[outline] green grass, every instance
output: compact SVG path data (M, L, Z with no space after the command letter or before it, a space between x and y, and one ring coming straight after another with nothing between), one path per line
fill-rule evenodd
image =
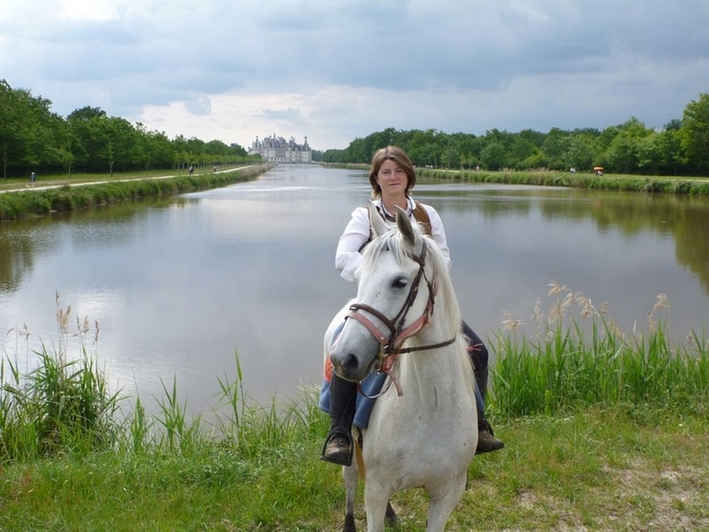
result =
M109 391L96 363L96 344L68 353L70 308L62 309L57 298L60 337L54 353L37 353L37 369L23 376L6 352L0 399L0 530L114 530L317 531L342 529L344 497L339 468L318 459L328 420L317 408L317 389L304 389L299 397L262 406L246 398L238 355L233 369L216 378L222 393L211 417L187 419L175 379L164 384L156 415L148 416L141 401ZM508 320L491 347L498 362L493 370L490 414L498 436L506 442L505 450L475 458L469 469L469 488L451 519L448 530L709 530L709 484L708 379L709 344L700 335L673 347L660 317L666 300L661 297L644 333L623 334L606 313L595 309L583 295L552 282L549 310L535 309L539 332L519 339L518 321ZM425 525L426 495L418 489L394 495L393 503L400 516L399 531L421 531ZM91 338L92 327L78 320L79 338ZM364 529L364 510L361 497L355 514L360 529Z

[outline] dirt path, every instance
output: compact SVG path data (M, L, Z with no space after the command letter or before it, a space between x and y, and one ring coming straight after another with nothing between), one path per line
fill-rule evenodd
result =
M30 183L23 184L17 183L6 185L0 185L0 193L27 191L33 190L37 191L61 188L67 186L74 187L95 185L110 182L127 182L137 180L157 180L181 177L187 177L187 174L169 174L171 175L149 176L136 176L120 178L115 178L109 176L103 179L96 179L89 181L72 181L68 179L50 181L44 184ZM248 167L253 165L245 165L247 166L231 167L215 172L206 170L201 172L195 172L192 176L209 175L214 173L219 174L231 172Z

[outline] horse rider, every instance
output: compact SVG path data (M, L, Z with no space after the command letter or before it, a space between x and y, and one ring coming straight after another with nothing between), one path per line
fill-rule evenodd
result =
M372 197L380 215L389 222L394 223L395 204L401 207L421 224L425 233L429 235L439 247L450 266L450 255L442 221L434 207L413 201L408 191L414 187L416 179L414 167L406 153L400 148L390 146L379 150L373 156L369 179L372 189ZM329 385L331 425L321 456L323 460L343 465L351 465L353 445L351 437L351 429L354 417L357 392L357 384L341 378L333 372ZM467 324L462 322L462 331L468 341L468 350L473 366L476 383L475 391L478 414L478 443L476 455L503 449L504 443L495 437L491 426L485 417L484 402L487 390L488 372L488 352L483 342ZM371 230L368 209L360 206L352 212L352 216L339 240L336 255L336 266L343 278L351 282L355 282L355 273L361 262L361 250L371 238Z

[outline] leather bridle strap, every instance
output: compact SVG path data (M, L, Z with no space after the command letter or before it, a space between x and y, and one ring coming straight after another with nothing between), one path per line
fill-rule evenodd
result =
M425 257L426 247L424 243L420 256L410 256L410 258L419 264L419 270L414 279L406 300L399 311L393 319L389 319L382 313L369 305L355 303L350 306L345 318L353 318L366 328L380 344L382 362L380 371L388 376L396 388L399 396L404 395L400 384L391 370L399 354L438 348L450 345L456 340L456 336L448 340L434 344L405 348L401 348L405 340L414 335L429 323L434 308L436 288L435 279L431 282L425 274ZM401 330L407 315L416 300L422 276L426 282L429 291L427 304L422 315L405 329ZM389 329L389 338L383 334L361 311L370 313L381 321ZM370 398L377 397L387 391L385 390Z
M394 318L390 319L376 309L366 304L355 303L350 306L345 318L353 318L366 327L369 331L380 343L384 356L394 354L406 338L416 333L427 323L433 308L433 294L429 292L429 302L423 314L413 324L402 331L401 329L408 313L417 298L421 277L424 277L424 264L425 246L420 257L412 257L420 266L418 271L413 281L407 297L399 311ZM357 311L365 311L377 317L390 330L388 338L366 317Z
M393 336L395 332L395 328L392 322L385 316L374 308L364 304L354 304L349 307L349 311L345 316L345 318L352 318L354 319L366 327L369 332L378 340L383 350L387 345L390 339L383 335L372 322L363 315L357 312L359 310L364 310L372 314L381 320L389 329Z

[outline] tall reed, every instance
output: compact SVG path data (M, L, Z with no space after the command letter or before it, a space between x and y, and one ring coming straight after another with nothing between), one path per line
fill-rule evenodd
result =
M667 298L661 294L648 318L648 329L642 332L636 326L631 334L625 334L609 315L607 304L597 309L587 297L553 281L548 295L555 297L548 311L543 313L539 300L532 317L537 324L537 332L530 337L517 337L520 321L507 318L495 341L496 364L493 370L494 402L495 412L509 417L540 414L556 415L592 405L611 406L646 406L675 409L701 415L709 415L709 345L704 333L691 332L685 342L675 346L671 344L666 321L656 316L667 308Z
M88 320L77 320L77 335L81 337L80 350L77 357L72 359L67 351L69 333L67 327L71 310L61 308L57 294L57 318L61 336L57 349L50 353L42 341L42 350L32 352L37 358L37 367L23 375L10 357L6 355L0 363L0 461L19 459L28 459L68 452L82 454L101 448L110 448L115 442L117 426L115 422L115 414L118 409L119 393L111 393L102 372L97 367L95 357L87 349L84 337L91 329ZM95 335L97 340L98 327L96 323ZM30 336L26 332L25 341Z
M216 421L213 426L218 436L226 444L233 446L242 458L255 458L266 448L275 449L282 446L307 441L312 433L321 434L325 429L325 425L319 426L319 420L323 417L317 407L317 390L307 387L298 399L278 402L275 396L269 405L261 406L250 401L243 388L243 375L238 355L235 351L236 374L234 380L225 374L223 378L218 378L220 393L215 410Z
M97 366L98 323L93 328L87 320L76 320L77 332L69 333L71 307L62 308L58 293L56 297L59 339L50 351L43 342L41 351L27 351L28 369L23 373L18 366L18 353L13 357L6 353L0 362L0 463L66 454L84 456L93 451L112 449L137 456L155 452L180 457L195 456L216 445L242 460L259 459L267 448L277 453L282 446L299 445L313 434L321 434L326 428L318 424L324 419L317 409L317 391L309 388L300 399L278 402L275 397L269 406L261 406L248 399L243 386L243 375L238 354L234 354L236 366L235 378L227 374L217 379L219 387L213 422L203 422L202 415L188 416L187 401L181 401L176 378L170 383L162 382L162 393L152 397L158 406L156 414L148 415L140 397L131 398L110 392L104 375ZM27 345L30 334L26 327L16 333ZM78 338L79 354L71 355L71 338ZM88 348L88 334L95 330L92 349Z

